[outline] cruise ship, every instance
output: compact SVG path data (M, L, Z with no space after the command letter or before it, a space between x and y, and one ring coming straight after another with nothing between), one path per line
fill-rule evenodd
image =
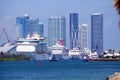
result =
M32 59L39 60L47 60L48 59L47 52L47 43L45 38L41 37L40 36L37 32L34 32L31 38L29 34L28 33L27 38L21 38L17 40L16 51L18 54L24 54L32 58Z
M51 47L51 55L55 57L57 59L69 59L69 56L67 52L65 47L62 45L58 43L57 43Z

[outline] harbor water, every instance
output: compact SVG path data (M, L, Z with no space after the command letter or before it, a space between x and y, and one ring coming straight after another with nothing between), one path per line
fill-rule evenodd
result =
M114 73L115 72L120 72L120 62L83 62L80 60L61 60L56 62L42 61L14 61L0 62L0 80L106 80L107 76L108 76Z

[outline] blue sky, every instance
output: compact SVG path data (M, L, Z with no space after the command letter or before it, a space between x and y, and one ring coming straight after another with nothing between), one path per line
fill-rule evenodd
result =
M91 13L100 12L102 12L104 17L104 35L103 33L104 39L104 50L113 49L120 50L120 27L119 29L118 24L120 17L120 16L118 16L116 11L114 7L113 6L113 0L0 0L0 32L1 32L3 27L5 28L7 32L9 37L13 40L15 35L15 20L17 16L22 16L27 13L28 14L30 15L31 19L34 19L39 18L41 24L42 22L45 26L45 36L47 36L48 28L47 30L48 24L48 18L51 16L65 16L66 18L67 26L66 24L67 30L67 42L69 42L69 13L79 13L79 24L85 23L88 24L89 30L89 49L90 47L90 37L91 17ZM2 38L0 42L6 41L5 37L2 37ZM69 43L67 43L67 48L69 45Z

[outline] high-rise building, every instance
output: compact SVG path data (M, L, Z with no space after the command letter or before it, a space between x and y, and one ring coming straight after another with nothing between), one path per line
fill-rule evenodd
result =
M22 16L24 17L17 17L16 20L16 29L17 33L16 31L17 36L16 34L17 38L21 38L25 37L25 24L28 19L29 21L29 16L27 15Z
M70 26L69 24L70 28L69 34L70 38L70 49L77 48L78 48L78 13L70 13Z
M51 46L55 45L57 42L60 42L60 44L63 44L61 45L66 46L66 21L65 17L51 17L49 18L48 27L48 45Z
M100 55L103 50L103 14L101 13L92 13L91 16L91 49L93 49L97 50L98 54Z
M81 50L85 49L83 48L88 48L88 25L86 24L81 24L79 27L79 29L78 34L79 32L78 37L78 44Z
M41 36L44 36L44 25L41 23L39 23L39 19L31 20L30 19L28 15L27 14L22 17L17 17L16 20L16 24L17 28L16 26L17 30L16 28L17 33L15 34L17 34L17 38L26 38L28 34L29 34L31 37L33 33L36 32Z
M33 33L36 32L41 36L45 35L42 33L44 33L43 29L44 31L44 26L41 22L39 25L39 19L34 19L36 20L27 20L25 24L25 38L28 34L32 36Z

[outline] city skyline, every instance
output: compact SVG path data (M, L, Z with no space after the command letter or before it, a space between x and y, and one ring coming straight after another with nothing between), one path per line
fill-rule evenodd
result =
M67 47L69 47L70 46L68 42L69 42L69 13L78 13L79 15L79 24L84 23L88 24L89 42L89 49L91 45L90 42L90 33L91 23L90 19L91 13L102 12L104 15L104 26L103 24L104 32L104 50L113 49L119 50L120 48L120 42L119 44L120 38L120 32L118 27L119 17L117 14L116 10L114 8L113 4L113 0L106 1L106 0L103 1L99 0L94 0L90 1L86 0L75 0L77 1L69 0L61 0L57 1L53 0L48 1L46 0L38 0L34 1L30 0L22 0L18 1L14 0L8 1L10 0L1 0L0 3L0 8L1 12L0 17L0 32L2 28L5 28L7 32L9 35L9 37L13 39L14 32L15 22L16 17L19 16L23 15L26 13L30 15L32 19L33 18L39 18L39 21L44 24L45 24L45 28L46 32L44 32L46 37L48 33L47 31L48 23L48 18L51 16L64 16L66 17L66 21L67 25L66 26L67 30L66 34L67 40ZM7 39L3 37L2 40L6 40ZM96 3L100 3L101 4L96 4ZM22 3L22 7L21 5Z

